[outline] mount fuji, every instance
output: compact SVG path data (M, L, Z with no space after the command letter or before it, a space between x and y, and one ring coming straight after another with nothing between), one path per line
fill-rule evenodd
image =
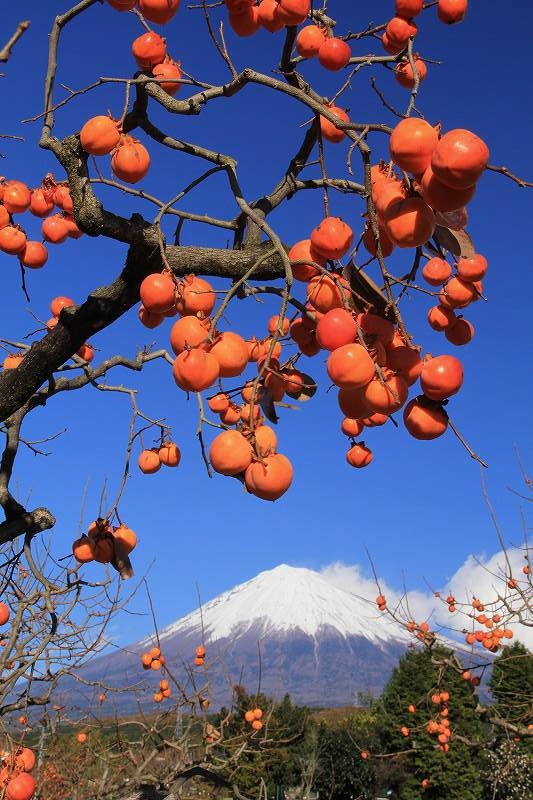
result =
M166 627L159 634L160 647L168 666L188 694L207 682L215 706L230 703L232 685L240 682L249 692L261 691L279 698L288 692L296 703L317 706L349 705L356 700L358 692L379 694L408 643L400 630L369 601L333 585L317 571L283 565L264 572L205 603L202 607ZM145 677L148 684L155 684L161 673L141 672L139 654L156 644L153 636L119 651L98 657L80 671L82 679L123 687L128 683L137 684ZM205 644L207 669L193 666L194 650L201 643ZM114 696L120 711L126 711L126 694Z

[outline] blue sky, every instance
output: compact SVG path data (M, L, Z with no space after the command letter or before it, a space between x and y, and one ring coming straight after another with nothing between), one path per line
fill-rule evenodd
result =
M334 394L326 394L325 356L301 360L319 382L319 393L298 411L282 411L278 431L279 449L291 458L296 475L291 490L274 505L244 494L237 480L206 476L195 435L198 408L176 388L167 365L152 363L141 377L117 371L110 379L139 389L138 405L149 415L166 418L183 453L180 468L144 477L134 468L121 503L121 516L140 536L133 562L138 576L147 574L161 626L196 606L197 586L205 599L282 562L316 568L335 562L360 565L368 572L366 546L387 584L400 587L404 575L412 589L443 585L471 553L494 553L498 545L482 495L479 468L450 433L436 442L420 443L389 424L364 437L375 454L370 468L355 471L345 463L346 443ZM509 542L521 542L520 502L507 487L521 487L514 446L531 467L531 334L530 313L531 259L529 237L533 193L496 174L485 174L470 207L469 233L490 264L485 289L489 302L477 304L465 314L477 328L473 343L457 350L426 326L427 298L413 295L403 311L417 342L433 354L455 352L466 370L463 390L449 405L450 414L473 448L488 461L487 488ZM417 104L429 121L473 130L489 143L492 164L503 164L526 178L532 179L529 135L533 114L529 88L532 5L525 0L513 2L513 18L504 31L499 4L472 0L465 23L448 28L438 22L433 8L421 16L417 46L422 56L442 63L431 65ZM15 474L19 495L33 505L48 505L59 520L54 533L54 553L65 556L77 531L82 497L86 486L85 526L96 516L104 479L112 499L121 476L130 415L127 397L88 389L56 399L26 422L29 440L49 436L67 427L67 432L47 446L51 453L46 459L21 450ZM271 189L299 145L309 113L286 98L252 86L234 98L213 103L197 118L170 118L154 107L153 119L171 133L235 156L243 188L249 200ZM67 9L68 2L22 2L3 10L3 32L10 32L24 16L33 21L1 78L4 100L0 133L24 135L25 142L0 140L1 172L36 186L47 171L63 177L50 153L38 150L39 125L19 122L41 112L48 32L54 15ZM53 248L46 268L28 275L30 307L22 294L16 261L1 254L3 281L1 337L19 339L37 327L29 312L47 320L49 299L63 293L81 302L92 289L115 278L127 252L121 244L85 237ZM67 30L61 45L58 82L77 90L103 75L127 77L135 69L129 45L143 31L136 17L96 4ZM227 79L225 68L207 36L201 14L183 7L165 31L169 52L195 77L215 84ZM395 123L368 87L372 75L393 106L405 107L408 95L382 67L363 68L339 103L350 109L351 119ZM204 170L202 164L189 157L169 154L148 143L153 163L142 188L166 200ZM151 333L140 326L134 311L92 340L100 359L118 352L130 355L147 342L166 347L170 324ZM306 238L323 215L319 193L304 192L276 211L270 220L285 242ZM88 117L110 109L118 117L123 107L123 90L108 86L74 99L57 113L57 135L77 131ZM278 61L283 36L261 32L243 41L227 30L228 45L238 69L249 66L270 74ZM393 0L356 4L332 0L328 7L342 31L363 29L370 20L384 23L392 13ZM231 218L236 211L223 177L217 176L192 195L183 209ZM247 335L263 335L276 303L248 301L228 310L228 325ZM310 62L301 69L318 91L332 97L344 78ZM330 208L361 232L362 201L331 193ZM201 226L185 225L183 243L226 246L227 235ZM153 208L106 189L101 199L123 215L138 209L149 217ZM346 177L346 144L325 147L329 175ZM119 626L124 643L149 632L149 617L125 617ZM406 272L410 257L407 251L391 259L391 271ZM369 140L377 158L386 155L386 138L379 134ZM38 239L39 221L23 216L29 234ZM364 39L352 47L355 55L368 54L371 44ZM137 609L147 608L142 591L134 602ZM111 174L106 157L99 159L105 175ZM225 19L225 9L214 9L214 19ZM86 569L93 575L104 568L92 565ZM55 99L65 96L58 84Z

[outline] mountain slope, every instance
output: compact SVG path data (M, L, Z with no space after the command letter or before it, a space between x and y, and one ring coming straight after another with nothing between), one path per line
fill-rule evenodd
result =
M332 585L318 573L307 569L280 565L216 597L197 610L166 627L159 635L160 645L168 666L188 696L208 682L214 706L230 703L232 684L241 683L252 693L260 689L279 698L288 691L295 702L324 706L345 705L355 701L358 691L379 694L407 643L397 628L368 601ZM123 650L97 658L81 671L82 678L89 681L100 680L107 686L145 685L141 695L149 702L161 673L141 670L139 655L156 643L151 636ZM133 698L129 692L114 696L116 709L124 712L133 708ZM207 650L206 667L192 667L195 647L203 642ZM67 682L60 687L63 702L68 702L69 687ZM82 706L78 684L77 699Z

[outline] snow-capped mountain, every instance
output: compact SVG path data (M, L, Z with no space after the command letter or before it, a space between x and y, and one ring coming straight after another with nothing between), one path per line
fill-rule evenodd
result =
M399 629L377 610L373 602L334 586L318 573L308 569L282 565L264 572L205 603L202 607L168 626L159 635L160 645L168 666L180 681L186 693L208 681L214 706L230 703L232 684L241 683L250 691L257 691L260 677L260 689L267 694L280 697L289 692L294 702L318 706L347 705L355 701L359 691L378 695L407 644ZM123 686L144 683L151 687L162 674L141 671L139 655L155 644L154 638L150 637L113 654L101 656L82 669L81 676L87 680L100 680L107 686ZM206 648L206 667L193 667L195 647L203 642ZM119 711L128 711L128 693L114 696ZM131 710L136 701L131 695ZM147 690L143 696L149 699L151 695ZM76 691L79 703L79 684Z
M389 623L389 618L379 614L370 602L333 585L317 572L304 568L293 567L283 564L275 568L259 573L256 577L218 596L199 609L166 627L159 635L162 642L178 634L195 634L200 641L202 637L202 624L206 641L210 642L243 636L250 628L263 637L273 634L284 634L297 631L314 638L319 637L324 628L335 632L342 636L360 636L377 644L398 639L398 632Z

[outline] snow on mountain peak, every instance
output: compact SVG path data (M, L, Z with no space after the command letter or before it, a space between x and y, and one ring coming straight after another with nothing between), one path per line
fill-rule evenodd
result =
M385 615L380 615L371 603L333 585L318 572L308 569L281 564L273 569L261 572L256 577L221 594L203 605L201 611L197 610L170 625L160 633L160 640L178 633L195 632L200 638L203 620L204 636L207 642L237 636L253 627L263 634L277 632L288 632L295 629L314 637L324 628L333 628L342 636L361 636L373 642L397 641L402 639L401 633Z

